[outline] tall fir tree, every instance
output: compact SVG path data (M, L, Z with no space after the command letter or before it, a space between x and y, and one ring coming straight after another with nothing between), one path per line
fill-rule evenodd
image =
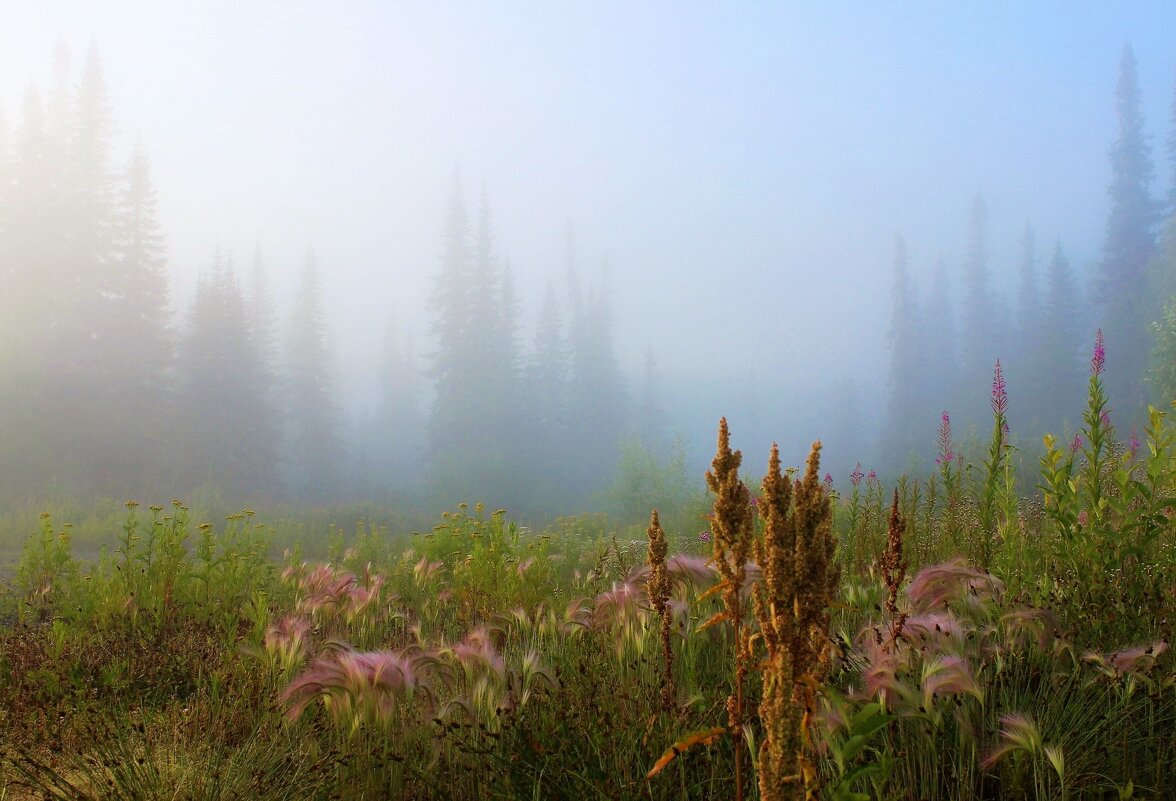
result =
M1041 325L1042 321L1041 295L1037 271L1036 240L1032 225L1026 224L1021 241L1021 255L1018 273L1015 337L1012 349L1001 362L1006 365L1006 374L1011 385L1019 388L1021 407L1026 431L1039 431L1049 406L1042 403L1040 376L1043 366L1040 361L1040 343L1043 333Z
M974 200L970 217L968 250L963 267L962 323L960 341L960 371L956 405L965 421L974 424L980 423L985 416L986 396L984 389L991 377L994 362L1001 356L999 339L1001 330L997 317L997 303L993 292L989 260L988 239L988 212L983 196L978 194Z
M921 342L926 364L921 394L925 401L921 416L936 426L941 413L954 403L958 374L957 335L948 268L945 260L941 255L937 261L928 297L923 309Z
M1144 376L1148 363L1150 344L1149 323L1159 315L1159 302L1147 293L1147 266L1155 248L1153 232L1158 215L1158 205L1150 193L1153 168L1141 108L1135 61L1131 48L1127 45L1121 58L1116 96L1117 137L1110 150L1112 178L1108 189L1111 203L1104 242L1098 287L1101 322L1109 351L1115 355L1107 361L1106 379L1111 403L1131 418L1141 413L1146 397Z
M922 398L924 355L921 351L920 334L922 324L917 292L910 275L907 246L902 236L897 236L893 255L892 318L888 335L890 355L889 395L883 444L882 464L890 470L899 471L908 469L912 456L926 450L921 434L927 427L929 421L923 419Z
M1174 82L1170 111L1169 132L1166 142L1166 153L1169 170L1169 186L1166 198L1165 216L1169 218L1176 216L1176 82Z
M419 382L419 372L410 336L406 345L401 344L396 319L388 320L380 356L378 398L367 434L361 438L366 463L371 474L368 484L378 492L385 493L397 488L412 488L420 483L419 465L426 449Z
M1085 396L1084 389L1083 348L1087 338L1080 329L1079 294L1073 274L1059 240L1047 269L1037 361L1041 368L1030 393L1040 399L1040 427L1046 430L1063 431L1067 426L1074 428L1080 424L1079 411Z
M581 299L578 310L574 308L570 327L571 371L569 386L569 418L573 432L572 443L577 459L567 466L576 486L587 492L602 488L613 474L618 460L620 441L627 424L628 402L613 339L613 310L608 278L608 266L606 262L602 267L598 285L590 286Z
M114 229L114 255L108 268L103 295L103 317L94 321L95 335L107 368L90 395L90 411L106 421L93 468L101 491L126 494L147 489L166 490L154 478L168 474L163 456L169 452L174 419L174 342L171 330L165 243L158 219L156 196L150 178L149 160L140 142L136 144L123 176ZM118 487L119 480L132 483Z
M462 195L460 177L455 173L443 231L441 265L433 286L431 300L433 349L428 373L433 380L435 394L429 422L430 450L435 463L442 455L457 452L465 445L471 411L476 401L476 388L472 381L469 349L475 301L468 215Z
M184 369L183 417L190 474L184 483L189 486L209 485L240 500L271 496L277 491L278 424L276 410L270 405L258 379L262 363L246 319L244 298L230 257L216 249L211 270L200 275L190 309L188 326L181 350Z
M327 321L322 299L315 253L308 249L302 268L301 278L290 322L285 392L288 432L286 440L288 455L286 462L289 488L300 498L322 503L335 498L344 488L345 459L339 411L334 398L334 366L328 341Z

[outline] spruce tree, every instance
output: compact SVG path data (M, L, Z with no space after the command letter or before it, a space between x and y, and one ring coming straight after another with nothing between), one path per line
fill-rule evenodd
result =
M888 335L890 354L889 394L883 450L883 464L893 470L905 470L912 455L923 450L920 434L927 426L927 421L921 419L922 377L925 367L920 349L919 334L921 326L917 292L910 277L907 247L904 238L897 235L893 260L892 319Z
M574 308L571 324L571 374L569 386L569 409L573 448L578 458L568 467L574 482L583 492L601 488L612 475L617 463L621 436L626 428L627 399L613 340L613 312L608 280L608 268L606 263L601 269L599 285L589 287L582 297L578 312Z
M1150 192L1153 169L1140 106L1140 95L1133 53L1128 45L1122 54L1116 95L1117 137L1110 150L1112 178L1108 188L1111 204L1105 235L1098 288L1103 328L1109 350L1114 354L1107 362L1107 383L1112 403L1130 417L1140 414L1146 397L1143 380L1149 357L1150 344L1149 323L1159 315L1158 301L1147 293L1147 266L1155 248L1153 233L1158 207Z
M1078 414L1084 400L1083 382L1084 376L1083 347L1087 338L1080 329L1078 293L1070 266L1059 240L1047 270L1037 362L1041 366L1032 391L1040 400L1041 425L1046 430L1060 432L1069 424L1076 426L1080 423Z
M284 395L287 407L288 436L286 442L288 450L287 464L290 487L298 497L321 502L333 499L344 487L344 450L338 409L334 399L333 363L328 342L327 322L320 289L316 260L313 250L307 250L290 325L287 377Z
M958 373L956 326L947 264L941 255L937 261L929 295L923 309L921 342L926 364L920 395L926 400L921 415L934 427L940 418L941 412L954 404Z
M430 449L435 462L444 454L453 454L466 445L467 424L477 396L470 361L470 341L475 335L472 326L475 302L468 216L462 196L460 178L455 174L443 232L441 266L434 283L431 300L433 349L428 373L433 380L435 393L429 424Z
M990 381L994 362L1000 357L1003 332L997 301L993 291L990 270L988 246L988 215L986 205L982 195L976 195L970 217L969 245L963 268L963 303L960 348L960 364L959 387L956 406L961 409L963 420L978 424L986 415L985 388Z
M275 493L279 431L276 410L270 405L258 380L262 362L247 325L244 298L230 257L216 249L211 270L201 275L190 308L188 327L181 348L184 370L183 421L186 438L186 460L192 473L186 478L190 486L209 485L242 500Z
M1020 388L1020 405L1027 431L1039 431L1043 415L1048 406L1041 403L1040 374L1043 368L1039 358L1040 349L1042 313L1036 262L1036 242L1033 228L1027 224L1024 230L1021 242L1016 318L1016 335L1012 349L1006 356L1004 363L1008 365L1007 373L1012 386Z

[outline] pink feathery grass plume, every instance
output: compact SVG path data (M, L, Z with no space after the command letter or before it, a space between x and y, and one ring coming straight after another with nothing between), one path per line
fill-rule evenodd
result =
M907 588L908 597L920 609L930 609L944 606L950 601L966 597L981 600L999 597L1003 592L1003 582L994 576L968 566L961 557L950 561L929 566L920 571Z
M345 614L349 620L353 620L361 615L377 601L385 580L382 575L376 574L371 577L367 586L361 586L353 585L348 587L346 599L344 606Z
M908 695L907 689L897 676L902 663L894 649L879 647L871 647L866 649L867 661L861 672L864 685L863 694L866 698L881 700L889 705L893 705Z
M635 581L626 581L619 583L615 583L611 589L598 594L594 600L591 622L592 628L601 629L636 621L648 612L647 600L642 583Z
M666 569L675 584L681 587L691 587L695 590L709 588L718 580L719 574L708 558L683 554L679 554L669 557L666 561Z
M1030 640L1034 641L1039 649L1046 650L1051 646L1060 630L1060 624L1056 615L1049 609L1027 608L1012 611L1002 616L1001 620L1011 641L1018 650L1023 649Z
M266 652L275 657L285 670L303 661L307 650L307 636L310 630L310 622L301 617L288 615L269 627L264 635L263 646Z
M426 557L422 557L420 561L414 566L414 581L418 584L422 584L432 580L438 576L443 568L443 563L439 561L431 561Z
M482 626L471 631L461 643L452 647L450 651L469 676L485 672L505 679L505 662L495 647L489 632Z
M410 708L416 695L421 694L431 703L433 695L420 680L418 670L429 662L429 657L417 658L389 651L358 652L353 650L343 650L319 658L305 671L291 682L281 694L281 700L287 706L286 717L295 721L315 700L322 699L325 707L336 723L349 723L354 727L364 718L383 724L391 721L401 709Z
M972 672L970 664L960 656L952 655L941 655L923 664L922 689L924 705L927 709L936 698L945 696L967 694L982 700L982 692Z
M933 612L908 617L904 623L900 635L903 640L918 648L937 652L957 650L963 645L971 629L950 612Z
M1167 651L1168 645L1164 640L1147 645L1141 645L1104 655L1093 652L1086 654L1082 659L1095 665L1100 671L1109 676L1119 676L1130 675L1143 676L1150 672L1155 666L1160 655Z
M987 769L999 762L1004 756L1016 752L1021 752L1033 755L1039 752L1043 746L1041 733L1032 717L1022 713L1012 713L1001 717L1000 737L1002 744L991 751L982 761L982 766Z

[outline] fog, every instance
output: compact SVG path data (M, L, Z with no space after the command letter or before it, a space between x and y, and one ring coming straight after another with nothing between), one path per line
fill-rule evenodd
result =
M371 456L365 479L338 478L336 493L363 495L397 483L371 477L413 472L403 460L445 464L423 435L435 403L427 372L438 349L436 295L456 181L476 235L482 196L491 214L495 269L508 262L517 297L519 359L528 362L550 281L565 325L572 318L568 241L574 241L574 271L583 291L607 292L612 307L612 339L630 420L656 408L660 459L673 432L681 435L691 476L700 479L721 414L757 470L773 440L797 463L813 439L825 438L828 464L839 485L858 461L897 473L910 459L884 454L886 408L892 393L895 236L906 242L910 280L926 296L942 259L958 321L976 197L987 208L986 249L992 292L1011 308L1015 305L1024 228L1034 227L1041 281L1056 241L1063 244L1082 307L1071 351L1085 352L1102 320L1094 292L1110 215L1116 88L1125 45L1135 56L1141 114L1155 166L1152 195L1164 197L1173 180L1163 145L1171 133L1176 9L1171 3L781 4L573 3L97 3L15 1L0 11L0 107L16 137L28 87L51 88L55 50L68 49L73 87L92 49L100 56L113 124L111 170L121 171L137 140L148 157L166 249L171 331L182 342L201 276L231 257L243 286L260 251L273 294L277 336L287 344L307 249L315 251L344 463ZM389 325L402 352L412 342L418 396L420 436L387 465L364 448L363 423L381 407ZM918 436L930 463L939 410L958 406L959 386L927 380ZM568 478L570 507L611 480L604 469ZM470 477L460 491L536 503L496 481ZM21 498L64 491L71 480L52 470L53 481L4 488ZM139 493L164 489L116 477L93 491ZM174 494L211 479L209 471L178 472ZM643 389L646 353L653 352L655 398ZM982 407L990 389L984 378L965 386ZM514 469L491 458L481 478ZM577 462L575 450L546 460ZM1014 429L1020 387L1012 382Z

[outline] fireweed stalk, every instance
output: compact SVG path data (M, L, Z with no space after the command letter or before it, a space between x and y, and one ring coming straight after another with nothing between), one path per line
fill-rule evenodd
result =
M806 730L815 705L814 692L823 671L829 627L829 607L835 596L840 573L834 564L835 540L832 530L832 505L819 479L820 442L813 445L804 477L792 488L781 472L778 448L773 444L767 475L763 478L761 512L765 521L763 538L756 543L756 554L763 576L756 586L755 609L768 657L760 665L763 681L763 695L759 710L764 736L759 749L759 786L761 800L803 799L816 778L816 770L804 757Z
M978 511L981 545L981 564L986 572L991 568L992 550L996 538L999 507L1000 481L1005 471L1009 430L1006 416L1008 401L1006 386L999 359L994 368L991 400L994 422L988 457L984 464L984 484Z

